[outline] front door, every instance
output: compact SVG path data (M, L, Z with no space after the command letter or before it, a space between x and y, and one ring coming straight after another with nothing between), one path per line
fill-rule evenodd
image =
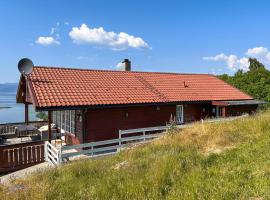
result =
M183 124L184 122L183 106L184 105L177 105L176 108L176 123L179 124Z

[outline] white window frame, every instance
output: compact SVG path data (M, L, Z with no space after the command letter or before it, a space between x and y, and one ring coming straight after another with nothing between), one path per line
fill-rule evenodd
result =
M176 105L176 123L179 124L183 124L184 122L184 106L182 105Z
M76 128L76 123L75 110L67 110L63 111L53 111L53 122L56 126L56 127L65 131L66 132L70 133L75 134Z

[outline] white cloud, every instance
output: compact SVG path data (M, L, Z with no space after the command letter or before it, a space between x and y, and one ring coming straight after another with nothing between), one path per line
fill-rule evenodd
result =
M215 56L207 57L203 57L204 60L215 61L221 61L226 63L229 68L233 71L237 71L239 69L246 71L248 70L249 64L248 59L247 57L243 57L239 59L236 55L227 55L223 53L222 53Z
M116 69L119 70L124 70L124 67L122 62L120 62L116 65Z
M257 47L249 49L248 49L246 53L247 55L252 56L263 56L268 53L269 53L268 49L264 47Z
M60 45L60 42L58 41L53 37L46 37L40 36L36 41L36 43L44 46L47 46L55 44Z
M56 29L57 28L53 27L51 29L50 35L53 35L55 33Z
M254 57L256 58L263 63L267 65L269 65L270 63L270 50L269 52L268 48L262 47L257 47L249 49L248 49L246 53L247 56Z
M128 34L124 32L117 33L113 32L109 32L105 31L103 27L95 28L90 28L85 24L83 24L79 27L73 27L69 34L74 43L81 44L92 44L104 46L108 47L115 50L123 50L129 48L134 48L138 49L143 48L150 48L149 46L142 38L133 36Z
M45 46L54 45L52 44L60 45L60 40L59 42L60 37L59 33L58 33L60 29L60 22L56 22L55 26L51 28L50 35L51 36L41 36L36 39L35 43Z
M215 56L207 57L203 57L204 60L213 61L218 61L225 62L228 67L233 71L235 71L239 69L246 71L248 70L249 64L248 58L255 58L259 60L262 63L267 66L268 65L269 67L270 63L270 52L268 49L268 48L260 46L261 47L256 47L248 49L245 53L246 56L239 58L235 55L231 54L232 55L227 55L223 53L219 54Z
M63 23L66 25L69 26L69 22L67 21Z
M52 35L58 32L59 30L60 22L57 22L55 26L51 28L50 36L51 35Z

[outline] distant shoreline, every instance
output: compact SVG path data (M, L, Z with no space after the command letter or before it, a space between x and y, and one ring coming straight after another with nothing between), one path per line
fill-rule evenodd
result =
M9 109L13 107L7 107L9 106L5 107L0 107L0 109Z

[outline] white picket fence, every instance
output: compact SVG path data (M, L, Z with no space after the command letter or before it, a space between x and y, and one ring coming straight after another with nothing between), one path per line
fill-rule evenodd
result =
M156 132L158 132L166 130L167 126L161 126L159 127L152 127L136 129L123 130L119 130L119 138L115 139L87 143L76 145L68 146L64 146L58 150L48 142L45 143L45 157L47 161L55 165L59 165L62 161L67 160L73 157L77 156L86 155L92 157L100 156L105 155L116 153L122 149L132 144L144 143L148 141L157 138L162 134Z

